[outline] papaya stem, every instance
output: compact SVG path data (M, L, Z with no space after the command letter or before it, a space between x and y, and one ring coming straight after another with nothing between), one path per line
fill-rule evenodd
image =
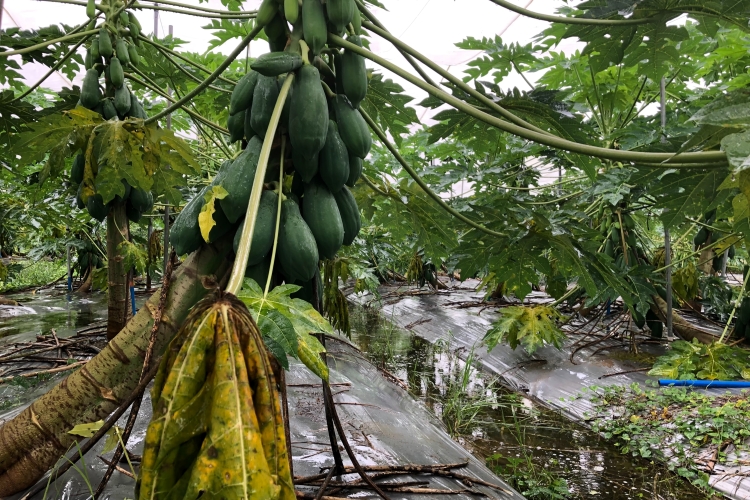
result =
M299 43L301 50L301 54L303 61L303 63L307 65L311 64L309 58L309 47L304 40L305 39L301 39L300 38Z
M564 24L618 26L646 24L658 21L662 17L653 17L634 19L605 19L585 18L558 16L545 14L532 11L513 4L505 0L489 0L493 3L523 16L539 20Z
M176 65L178 65L171 56L173 56L191 65L207 74L211 74L212 71L198 62L194 61L183 55L141 34L138 39L151 45L161 52L169 61ZM220 75L217 79L234 86L237 82L224 77Z
M263 28L256 25L251 31L216 69L216 70L194 89L186 94L180 99L170 106L153 116L144 121L146 125L153 123L175 111L198 95L223 73L240 54L245 48L260 32Z
M295 76L294 73L289 73L282 86L268 126L261 150L255 175L240 242L231 275L226 288L227 292L236 295L241 288L251 248L252 236L254 232L265 176L274 138L286 99Z
M332 90L325 82L321 81L322 86L327 97L328 98L335 98L336 94Z
M676 154L672 153L651 153L609 149L571 141L555 136L539 133L493 116L474 107L437 88L431 86L398 66L355 44L347 41L334 34L329 33L328 38L329 42L367 58L403 78L458 110L494 127L527 140L555 148L594 157L609 159L617 161L663 163L662 168L673 168L677 165L667 162L674 161L680 161L691 164L693 168L704 167L707 162L726 162L726 153L719 151L697 152Z
M151 5L139 3L134 6L139 9L144 9L169 12L197 17L220 19L251 19L256 17L256 11L220 11L212 9L206 9L198 7L181 4L174 2L163 2L159 1L158 4L166 3L175 4L194 9L200 12L192 12L188 10L183 10L175 8L165 7L158 5ZM54 3L60 3L85 6L88 2L80 0L42 0ZM103 5L97 5L97 9L103 11ZM202 13L199 11L207 11L210 13Z
M22 49L0 52L0 57L7 57L13 55L19 55L24 54L42 49L54 44L76 39L78 38L87 37L98 33L100 29L94 29L76 33L74 33L26 47Z
M264 300L265 300L269 292L273 274L278 243L278 239L280 227L281 209L283 198L284 161L286 145L286 140L284 136L281 137L281 152L280 169L279 188L274 240L271 255L271 260L268 274L264 290Z

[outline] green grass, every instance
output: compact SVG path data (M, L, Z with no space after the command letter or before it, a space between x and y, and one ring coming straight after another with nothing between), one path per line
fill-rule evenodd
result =
M58 279L66 274L67 269L65 261L56 261L40 260L35 262L27 261L15 262L8 267L8 276L7 280L0 280L0 293L34 287L42 286Z

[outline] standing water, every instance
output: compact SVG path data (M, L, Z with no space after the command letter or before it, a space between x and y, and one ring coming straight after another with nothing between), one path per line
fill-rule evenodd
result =
M523 395L510 392L500 387L489 375L481 373L473 366L473 352L462 353L460 360L449 336L433 344L407 331L400 330L381 316L377 310L358 306L351 306L352 340L375 365L391 373L407 383L409 391L442 419L452 436L529 499L584 499L598 498L618 500L635 499L696 499L711 498L660 465L624 454L597 434L536 403Z

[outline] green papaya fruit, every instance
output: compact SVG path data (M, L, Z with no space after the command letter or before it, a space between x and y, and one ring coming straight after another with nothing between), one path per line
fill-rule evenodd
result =
M367 93L368 83L367 72L364 58L360 55L348 50L344 50L341 60L342 81L344 94L349 98L354 108L358 108L360 104L365 98ZM346 39L350 42L361 47L362 45L360 37L356 35L351 35Z
M298 0L284 0L284 12L286 20L292 25L296 23L299 17L299 5Z
M305 184L302 179L301 175L299 173L295 173L293 177L292 183L291 190L292 195L297 197L298 200L302 198L304 194L304 190Z
M298 204L291 198L287 198L282 204L279 239L278 256L281 269L285 277L292 281L298 280L305 281L312 279L318 267L319 257L315 238L300 213Z
M350 190L345 185L341 190L333 194L342 220L344 232L343 245L349 246L353 243L361 228L361 222L360 213L355 199Z
M245 135L244 130L245 112L240 112L234 115L230 115L227 123L227 127L230 133L230 144L234 143L238 141L242 140Z
M94 61L98 61L100 57L98 37L95 36L92 40L91 44L89 48L89 49L92 55Z
M363 160L349 151L348 158L349 156L349 176L345 184L350 187L354 187L356 183L361 176L363 171Z
M91 69L86 72L83 80L81 90L80 99L83 106L91 110L93 110L98 105L101 98L101 94L99 88L99 75L96 69Z
M138 209L128 202L126 205L126 215L129 221L134 223L138 223L142 217L142 212L138 210Z
M142 30L142 27L140 22L133 12L131 11L127 11L128 19L128 24L132 24L138 27L138 28Z
M281 52L285 50L288 39L287 28L287 24L281 15L278 13L264 28L269 44L271 52Z
M134 95L131 94L131 107L128 115L135 118L144 119L148 118L146 113L141 104Z
M714 257L712 261L712 267L714 271L719 272L720 272L723 266L723 255L719 255L715 257Z
M178 215L170 228L170 241L178 255L185 255L191 253L199 248L203 242L203 238L199 227L198 217L205 203L204 196L212 186L206 186L195 196L188 203ZM209 240L214 241L231 229L231 225L227 220L223 212L220 207L216 207L213 217L216 223L209 235Z
M709 233L708 229L702 226L696 235L693 240L695 246L698 247L706 243L707 239L708 239Z
M257 12L256 21L256 25L263 27L267 25L275 16L278 11L278 5L277 0L263 0Z
M610 256L608 257L614 258L614 247L612 243L611 239L607 238L605 245L604 250L605 255Z
M251 110L251 126L254 131L261 139L264 138L277 100L278 100L279 92L278 82L276 77L261 76L258 79L254 92Z
M258 80L259 74L254 71L250 71L238 81L231 95L229 111L230 115L233 115L250 108L252 103L254 90Z
M119 88L115 90L114 101L114 105L119 115L124 116L128 113L131 107L131 94L127 86L124 85Z
M253 266L261 262L272 250L275 234L276 220L278 205L278 196L275 191L266 190L262 192L259 209L251 242L250 252L247 266ZM237 253L241 239L241 235L245 225L244 219L237 230L234 240L234 251Z
M311 51L313 56L319 54L324 47L327 41L328 31L325 14L323 6L319 0L303 0L301 14L302 12L302 20L304 39Z
M345 31L346 27L352 20L354 14L354 10L357 10L353 0L326 0L326 11L328 19L333 25L338 33Z
M290 52L269 52L258 57L251 65L252 69L262 75L268 77L276 77L282 74L295 71L303 65L302 57L298 54Z
M82 198L82 194L83 184L80 184L77 191L76 196L76 204L78 209L81 210L87 208L87 204L83 202Z
M84 177L85 161L85 157L83 153L79 153L74 159L71 170L70 179L75 184L82 184Z
M136 24L131 22L128 26L129 32L130 30L131 39L136 46L140 46L140 39L139 39L141 32L141 28L140 26Z
M106 218L108 214L109 210L108 206L103 203L102 195L96 194L89 197L87 201L87 209L91 217L100 222L103 222Z
M251 109L249 109L244 112L244 117L243 130L245 138L249 141L249 138L256 136L255 132L252 127L251 117L252 119Z
M265 289L266 284L270 270L271 261L270 256L253 266L247 265L245 273L245 277L253 280L263 289Z
M104 26L100 30L98 39L99 41L99 54L106 59L108 59L112 56L114 52L112 42L108 31Z
M716 214L716 209L711 210L705 214L705 219L707 224L711 225L714 222Z
M369 128L359 110L353 108L344 96L338 94L332 103L335 110L335 114L342 140L350 152L360 158L364 159L369 153L372 143L372 139Z
M630 231L626 237L626 242L629 247L636 247L637 245L636 239L634 233L631 232Z
M661 339L663 335L663 324L658 315L654 313L650 308L646 315L646 321L647 325L651 331L651 337L655 339Z
M319 178L315 178L305 186L302 211L303 217L315 238L318 250L318 254L321 258L332 259L340 248L344 237L344 228L336 201L333 195Z
M124 82L124 72L122 66L118 57L114 56L110 59L109 72L110 80L115 88L119 88L123 86ZM129 104L128 107L129 110Z
M250 196L262 144L262 140L255 135L248 143L247 147L232 163L221 178L214 179L214 185L221 185L228 193L226 197L218 202L227 218L231 223L235 223L245 215Z
M88 18L92 19L96 17L96 7L95 0L88 0L87 2L86 13Z
M126 65L130 64L130 57L127 44L123 38L117 38L115 45L115 50L116 56L119 60L122 65Z
M140 66L140 57L136 45L128 45L128 58L131 65L136 68Z
M151 193L145 190L138 188L132 188L130 195L128 198L128 204L132 205L135 209L142 213L150 211L153 206L153 197Z
M352 25L354 30L354 34L361 37L362 24L362 20L361 15L359 9L355 7L352 19Z
M107 120L111 120L117 116L117 111L114 106L113 100L110 98L106 98L102 100L102 113L103 117Z
M323 181L332 193L338 192L345 184L348 179L350 171L348 160L349 154L345 145L339 135L335 121L330 120L326 141L323 148L320 153L319 164L319 175Z
M291 96L290 109L290 116L295 118L290 120L288 132L292 148L301 158L312 159L322 149L327 137L328 125L328 113L326 97L321 84L318 69L311 65L305 65L299 69L293 86L294 90ZM306 0L303 4L303 21L304 19L304 5L311 1L319 3L319 0Z
M300 156L297 149L292 149L292 160L294 167L296 173L301 182L309 183L318 172L319 166L319 155L317 152L311 159L304 158Z
M86 54L84 58L84 69L89 70L93 69L94 64L93 61L91 50L87 50Z

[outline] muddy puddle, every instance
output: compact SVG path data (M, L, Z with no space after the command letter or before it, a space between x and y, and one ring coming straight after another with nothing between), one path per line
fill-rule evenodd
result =
M468 363L457 356L449 336L433 344L408 331L395 327L375 309L351 305L352 341L359 346L369 360L407 383L410 392L442 419L452 436L529 499L589 499L593 498L620 499L702 499L707 497L688 483L659 465L623 454L596 434L523 396L503 389L488 376L474 369L471 352L461 353Z

